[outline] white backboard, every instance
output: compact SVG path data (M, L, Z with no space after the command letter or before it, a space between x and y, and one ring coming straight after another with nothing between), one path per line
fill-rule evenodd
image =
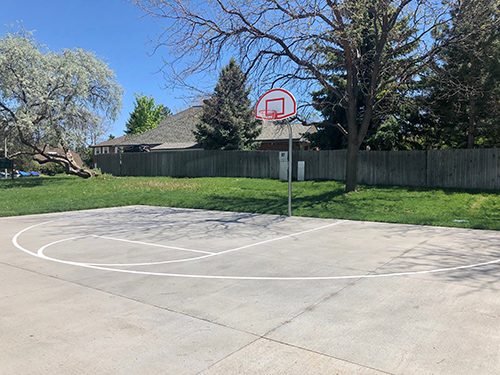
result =
M296 114L296 109L297 107L295 99L292 94L285 90L280 88L275 88L263 94L257 103L255 110L255 118L268 120L271 116L273 120L281 120L292 116Z

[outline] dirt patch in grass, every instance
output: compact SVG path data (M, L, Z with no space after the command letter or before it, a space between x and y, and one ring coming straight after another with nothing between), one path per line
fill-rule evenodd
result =
M482 196L471 205L471 210L474 211L478 211L481 207L481 206L487 198L488 197Z
M134 190L145 191L157 190L164 191L171 191L181 189L186 189L193 190L200 186L194 183L189 183L185 181L179 180L172 181L150 180L145 181L137 181L133 183L128 183L124 184L125 187L130 188Z

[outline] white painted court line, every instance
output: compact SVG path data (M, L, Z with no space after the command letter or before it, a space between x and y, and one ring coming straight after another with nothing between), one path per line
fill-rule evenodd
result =
M173 260L151 262L135 263L115 263L111 264L84 262L72 262L72 263L92 266L115 267L147 266L187 262L197 260L213 257L261 245L267 243L293 237L303 234L331 227L346 222L345 220L344 220L316 228L287 235L276 238L263 241L240 247L219 252L205 252L207 255L196 257ZM99 237L110 239L123 240L121 241L140 243L144 245L148 245L155 246L155 244L143 242L120 239L104 236L88 235L86 236L78 236L52 242L41 247L37 252L37 256L44 259L54 261L62 261L62 260L48 256L44 252L49 246L63 242L90 236ZM196 250L182 249L182 250L201 252ZM162 247L168 247L165 245L156 245ZM181 249L179 248L169 247L173 249ZM35 225L35 226L42 225L42 224Z
M357 279L364 279L388 277L417 275L439 273L476 268L500 263L500 259L475 264L421 271L414 271L379 274L369 274L336 276L299 276L295 277L273 276L233 276L184 274L142 271L138 271L126 269L110 268L110 266L96 265L93 264L69 261L49 257L43 254L43 250L55 243L63 242L64 240L55 241L42 247L35 253L24 248L18 243L18 239L21 234L33 228L54 221L50 221L30 226L20 231L13 237L12 242L16 248L30 255L59 263L100 270L143 275L209 279L232 280L300 281L313 281L334 280ZM258 243L224 251L224 252L210 254L200 257L187 259L192 260L206 258L224 254L275 241L291 237L340 224L347 221L342 221L332 224L309 230L264 241ZM72 237L72 239L84 237L86 236ZM118 266L125 266L122 263Z
M43 252L47 247L60 243L83 238L90 237L90 235L86 235L82 236L77 236L59 240L57 241L52 242L46 245L45 245L39 249L38 248L37 255L39 256L43 256Z
M256 243L228 250L218 253L216 254L219 255L224 254L232 252L238 251L252 247L259 246L272 242L273 242L297 236L327 228L341 224L345 222L347 222L347 220L342 220L337 222L308 230L303 231L288 235L282 236L277 238L266 240Z
M164 245L139 241L128 240L124 239L107 236L93 235L92 234L93 237L106 239L110 240L119 241L138 244L156 247L160 247L170 249L191 252L206 254L216 254L213 252L203 251L199 250L189 249L178 247Z
M187 258L174 261L145 262L143 263L122 263L108 264L100 263L80 262L83 264L99 266L106 266L110 267L115 266L115 267L122 266L142 266L164 264L174 262L183 262L198 259L202 259L209 256L216 254L216 253L200 251L174 247L156 244L137 241L133 241L102 236L90 235L83 236L77 236L64 239L52 242L41 247L37 252L37 256L44 259L49 260L56 261L58 258L53 258L44 254L45 249L53 245L64 242L88 237L92 237L103 238L112 240L130 242L149 246L164 247L164 248L202 253L209 254L208 256L204 256L192 258ZM34 254L30 252L31 255Z

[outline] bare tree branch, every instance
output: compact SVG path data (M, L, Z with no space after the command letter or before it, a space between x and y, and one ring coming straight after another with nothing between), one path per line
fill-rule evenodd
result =
M460 5L460 0L452 0L442 4L433 0L385 0L381 1L321 0L280 0L214 0L208 4L185 0L131 0L165 27L163 33L154 41L156 50L166 47L171 55L168 66L182 66L181 70L170 76L173 81L185 83L197 75L210 72L230 55L236 55L249 78L257 87L272 86L280 83L303 91L322 88L336 97L347 113L347 129L338 129L349 137L348 190L356 187L356 155L372 121L373 115L390 97L404 89L407 81L426 69L443 43L434 43L431 34L448 23L451 18L450 9ZM342 76L346 83L342 90L334 84L332 79L335 75ZM366 100L361 110L356 104L360 93Z

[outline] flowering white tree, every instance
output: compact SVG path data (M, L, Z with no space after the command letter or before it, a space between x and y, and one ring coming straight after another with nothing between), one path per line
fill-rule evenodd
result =
M80 148L85 142L91 132L106 118L114 120L121 109L121 101L123 90L115 81L114 73L107 64L92 53L81 49L66 49L56 53L37 42L31 33L23 31L10 33L0 40L0 130L23 146L21 150L14 150L10 157L20 154L42 155L41 163L54 162L62 165L67 173L86 178L93 176L93 172L79 167L72 158L71 151ZM56 154L48 151L55 148L62 150Z

